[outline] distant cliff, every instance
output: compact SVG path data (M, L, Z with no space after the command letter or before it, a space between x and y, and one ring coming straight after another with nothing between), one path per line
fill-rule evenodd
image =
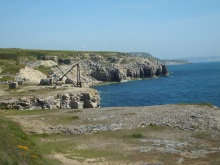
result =
M141 61L135 62L131 62L124 64L113 64L110 66L103 65L103 64L92 61L82 61L82 64L85 66L84 69L90 76L100 81L115 82L120 82L124 80L129 80L139 78L147 78L157 76L164 76L168 73L166 66L162 64L157 61L151 61L144 59L139 60Z
M161 64L162 63L165 65L177 65L184 64L188 64L191 63L185 60L161 60Z
M220 61L220 56L206 56L202 57L192 57L180 58L180 60L186 60L192 63L203 62L216 62Z
M110 82L119 82L139 78L145 78L157 76L167 76L168 71L165 65L160 62L154 57L147 53L138 52L134 53L112 52L93 52L71 51L60 51L38 50L12 49L0 49L0 64L5 64L0 66L2 74L0 73L2 80L6 80L21 79L27 81L39 83L41 79L36 77L37 75L42 78L50 77L56 80L69 70L73 64L80 63L81 76L81 80L83 84L94 85L99 81ZM75 82L76 80L76 69L74 68L67 76ZM57 70L57 65L60 67L61 71ZM33 74L31 73L33 70Z

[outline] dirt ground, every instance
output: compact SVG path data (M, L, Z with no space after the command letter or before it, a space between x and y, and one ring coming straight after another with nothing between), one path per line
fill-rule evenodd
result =
M220 110L211 107L194 105L165 105L163 106L137 107L103 108L97 109L71 110L46 110L24 111L4 111L4 115L19 123L26 132L29 133L40 147L45 156L59 164L96 164L100 165L113 164L136 164L167 165L177 164L182 165L195 164L193 165L201 164L205 165L220 164L220 142L219 138L220 132Z

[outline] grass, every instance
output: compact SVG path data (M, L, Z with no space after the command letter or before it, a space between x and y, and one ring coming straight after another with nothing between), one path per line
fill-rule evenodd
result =
M198 132L200 133L195 133L193 137L197 139L211 139L211 135L205 132Z
M207 102L203 102L199 103L178 103L178 105L193 105L202 106L206 106L212 108L214 107L211 103Z
M20 69L25 67L25 66L24 64L20 64L17 60L5 59L1 59L0 57L0 66L2 69L1 75L2 74L4 75L9 74L14 74L18 73L18 72Z
M0 104L0 109L5 109L3 110L7 109L7 106L5 104L1 103Z
M77 120L79 119L79 116L71 116L70 119Z
M0 164L6 165L9 164L45 164L49 163L43 158L41 152L37 146L27 134L25 134L18 124L2 117L0 117Z
M85 53L90 54L99 54L103 56L114 55L123 55L123 53L117 52L99 51L77 51L71 50L73 51L63 50L43 50L37 49L39 50L24 49L4 48L0 48L0 59L16 59L22 56L23 57L31 56L37 58L39 58L43 56L59 56L60 58L64 58L73 57L79 55L84 55Z
M74 110L72 110L65 113L73 113L84 112L82 110L78 109Z
M24 60L34 61L35 60L44 58L46 56L57 56L60 60L73 58L76 59L79 57L81 58L79 59L89 59L93 60L90 55L91 54L95 54L100 56L100 59L98 60L103 60L103 62L106 61L102 59L108 59L109 57L122 58L126 58L132 56L126 53L117 52L99 51L74 51L54 50L34 50L24 49L10 48L8 49L4 48L0 48L0 60L3 59L3 60L6 59L17 61L21 60L25 61ZM94 60L97 60L95 56Z
M48 155L53 153L61 153L68 156L68 158L72 159L76 159L79 161L83 161L89 158L96 159L105 158L106 161L131 161L137 153L130 152L125 150L122 153L122 146L127 146L142 145L138 139L147 138L149 132L152 131L165 130L166 128L159 128L159 126L150 126L145 128L137 128L129 130L102 131L93 134L75 135L56 134L44 135L32 135L33 139L39 144L42 149L43 154ZM116 141L120 141L116 143Z
M4 77L0 78L0 81L14 81L15 80L14 77L8 76L2 76Z
M46 117L48 115L52 113L52 114L56 112L60 111L60 109L53 109L55 110L51 109L41 109L39 110L27 110L23 111L15 110L9 110L5 111L6 115L13 116L21 116L36 115L41 115Z
M50 119L50 123L55 124L60 124L58 123L67 124L71 124L72 125L77 124L79 119L80 119L79 116L61 116L57 118L53 118L52 120L51 116L47 117ZM81 123L80 120L79 122ZM45 118L47 118L46 116Z
M52 72L51 67L44 66L40 66L36 69L48 76L51 74L52 74Z
M101 145L105 145L102 138L97 134L74 135L56 134L51 134L47 136L41 135L32 135L32 137L35 141L39 143L39 145L42 150L43 154L48 155L55 153L60 153L66 155L68 155L68 158L75 159L79 161L83 161L88 158L104 158L108 160L125 160L129 159L128 155L130 154L121 152L120 148L119 148L113 144L114 145L109 145L102 147L101 148L98 144L93 146L93 143L99 139L101 143L99 144ZM86 146L89 145L89 147L81 148L78 146ZM113 137L109 137L110 139ZM41 140L44 139L43 141Z
M144 138L144 135L140 133L134 133L130 136L133 138L138 139Z

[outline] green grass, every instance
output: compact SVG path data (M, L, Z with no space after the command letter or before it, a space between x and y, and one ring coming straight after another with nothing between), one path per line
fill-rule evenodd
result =
M150 125L146 127L146 130L151 131L160 131L165 130L170 128L165 126L164 126Z
M43 155L49 155L53 153L56 153L67 154L69 159L76 159L79 161L83 161L88 158L104 158L108 160L125 160L129 159L129 153L125 153L121 152L121 148L117 148L116 149L114 145L107 145L107 147L101 148L97 146L86 148L79 148L79 146L91 145L94 141L97 141L97 139L103 140L100 134L93 134L77 135L55 134L51 134L47 136L41 135L32 135L32 137L39 145L42 150ZM115 138L110 136L110 139Z
M193 105L202 106L206 106L211 108L215 107L210 103L206 102L203 102L199 103L178 103L178 105Z
M52 72L51 67L44 66L40 66L36 69L43 73L47 75L47 76L51 74L52 74Z
M79 119L79 116L71 116L70 119L77 120Z
M18 124L2 117L0 117L0 164L6 165L9 164L30 164L28 165L35 164L47 164L47 162L43 157L41 153L41 152L37 146L31 139L27 134L25 134Z
M7 106L5 104L1 103L0 104L0 109L5 109L3 110L7 109Z
M48 155L53 152L57 153L61 153L68 156L68 158L72 159L76 159L79 161L83 161L88 158L94 158L98 160L100 158L104 158L109 161L123 161L130 160L137 153L131 153L126 151L122 152L121 147L120 145L124 145L126 146L141 145L141 142L137 139L147 138L149 132L152 131L166 130L166 127L152 126L144 128L138 128L127 130L103 131L91 134L75 135L57 134L43 135L45 134L39 135L32 135L32 137L40 146L42 150L43 154ZM114 143L114 141L121 141L119 145ZM73 116L68 119L75 118L75 116ZM100 142L100 144L93 143L95 142ZM78 146L86 146L82 148Z
M4 77L0 78L0 81L14 81L15 80L14 77L8 76L2 76Z
M0 57L0 66L2 69L1 75L2 74L14 74L18 73L20 69L25 67L25 66L24 64L20 64L18 61L9 59L1 59Z
M75 58L80 57L81 59L85 59L90 58L89 54L97 54L104 58L112 57L121 58L130 57L130 55L125 53L117 52L99 51L73 51L55 50L39 50L21 49L16 49L10 48L8 49L4 48L0 48L0 59L7 59L14 60L27 59L32 60L41 59L42 57L49 56L56 56L59 58L57 59L62 59Z
M38 110L27 110L23 111L13 110L9 110L5 111L7 112L7 115L18 116L34 115L42 115L42 116L46 115L60 111L60 109L53 109L55 110L51 109L42 109Z
M74 110L72 110L65 113L73 113L84 112L82 110L78 109Z
M130 136L133 138L138 139L144 138L144 135L140 133L134 133Z
M203 132L198 132L200 133L195 133L193 137L197 139L210 139L211 137L211 135L207 133Z

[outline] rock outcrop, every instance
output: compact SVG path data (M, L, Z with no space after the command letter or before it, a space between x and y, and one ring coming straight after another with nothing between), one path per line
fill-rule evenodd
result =
M168 72L167 67L157 61L145 62L146 61L140 62L132 62L128 64L114 64L110 66L108 66L101 64L97 62L90 61L86 60L88 61L82 61L82 63L84 70L85 71L92 77L100 81L115 82L119 82L125 80L139 78L147 78L157 76L166 76Z
M28 92L32 93L33 91L35 94L35 96L24 96L20 98L13 97L9 98L8 97L8 101L4 99L0 100L2 106L7 108L10 109L28 110L41 109L76 109L91 108L95 108L100 107L100 98L98 93L96 90L88 88L81 88L79 89L71 87L60 87L57 89L53 89L48 87L42 88L38 87L40 88L31 89L31 87ZM45 93L46 94L41 94L41 93Z

